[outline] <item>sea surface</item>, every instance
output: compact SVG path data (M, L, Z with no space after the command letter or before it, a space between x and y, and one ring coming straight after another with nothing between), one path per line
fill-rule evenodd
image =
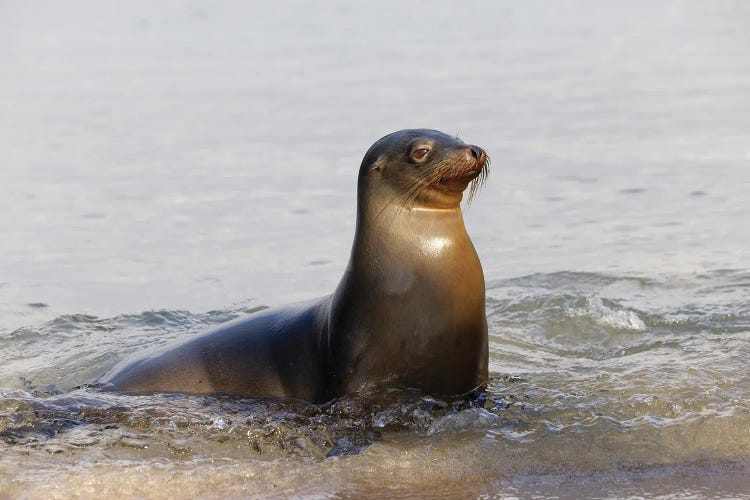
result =
M406 2L22 1L0 1L0 498L238 497L297 496L317 497L750 498L750 3L739 1ZM295 401L178 395L126 396L100 392L87 386L129 353L192 335L219 323L268 307L330 294L344 270L354 234L357 166L369 145L392 130L433 127L485 148L493 159L489 179L465 213L466 224L483 264L487 286L491 379L486 391L450 403L419 393L393 391L368 400L351 395L321 406Z

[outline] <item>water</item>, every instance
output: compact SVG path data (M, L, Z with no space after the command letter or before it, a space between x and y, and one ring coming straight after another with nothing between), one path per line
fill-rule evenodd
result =
M750 8L742 2L530 2L497 5L480 2L417 4L288 3L269 5L177 1L168 3L0 2L0 468L0 496L54 497L283 495L558 496L739 497L750 491L750 375L745 364L750 352L750 202ZM334 289L346 263L353 233L356 171L366 147L389 131L424 126L455 133L487 150L494 161L489 181L465 215L487 277L492 379L487 390L468 401L444 402L423 395L396 393L369 402L349 397L321 407L295 402L178 396L124 397L82 388L128 353L179 338L254 310L323 295Z

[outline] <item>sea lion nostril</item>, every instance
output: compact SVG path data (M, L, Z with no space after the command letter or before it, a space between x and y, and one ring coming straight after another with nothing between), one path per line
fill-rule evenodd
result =
M471 151L472 156L477 160L481 158L482 154L482 150L478 147L474 146L470 146L469 148Z

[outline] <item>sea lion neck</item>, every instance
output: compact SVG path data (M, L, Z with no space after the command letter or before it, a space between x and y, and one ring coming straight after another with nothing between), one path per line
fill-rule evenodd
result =
M376 179L366 177L360 179L358 187L358 204L357 208L358 220L369 223L373 223L389 214L391 218L413 211L433 211L438 212L449 211L461 213L461 203L463 199L463 190L445 191L434 189L423 190L419 197L409 198L408 191L401 189L396 189Z
M464 223L462 212L458 204L446 207L417 205L406 207L384 200L360 199L357 222L349 270L367 269L369 273L379 274L378 280L387 279L393 267L401 269L409 262L420 264L416 267L430 266L430 262L436 263L444 259L453 259L451 248L458 246L471 245ZM360 266L363 262L367 263L365 267Z

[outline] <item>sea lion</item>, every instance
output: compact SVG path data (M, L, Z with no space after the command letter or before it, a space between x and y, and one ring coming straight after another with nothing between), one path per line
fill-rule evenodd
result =
M460 203L468 186L471 196L486 176L489 161L484 150L435 130L419 129L394 132L373 143L360 165L358 183L357 224L349 264L334 294L308 303L257 313L119 364L100 381L108 389L124 392L230 393L240 395L292 397L320 403L348 393L371 393L388 388L414 388L439 396L461 396L485 384L488 376L488 342L485 309L485 285L481 263L464 226Z

